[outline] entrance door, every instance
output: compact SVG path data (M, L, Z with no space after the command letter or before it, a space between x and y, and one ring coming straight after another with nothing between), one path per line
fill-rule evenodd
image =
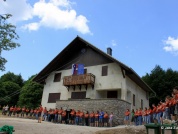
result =
M107 91L107 98L118 98L118 92L116 91Z
M86 92L72 92L71 97L71 99L85 99L86 97Z

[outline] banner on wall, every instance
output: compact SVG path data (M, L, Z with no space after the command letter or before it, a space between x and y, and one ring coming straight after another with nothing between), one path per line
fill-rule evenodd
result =
M82 64L78 64L78 70L77 74L79 75L84 74L84 65Z
M79 65L75 64L72 64L72 75L76 75L77 73L77 69L78 67L77 66Z
M84 64L72 64L72 75L79 75L84 74Z

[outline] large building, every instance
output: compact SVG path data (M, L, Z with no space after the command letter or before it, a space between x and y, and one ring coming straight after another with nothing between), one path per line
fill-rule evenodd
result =
M77 36L74 40L55 57L34 79L34 81L44 84L42 100L41 104L46 107L49 108L63 107L65 109L70 109L72 108L85 110L89 110L89 111L102 109L109 112L113 111L116 116L115 123L118 124L122 122L124 112L126 108L132 109L133 108L143 108L149 106L149 93L153 92L149 86L145 83L141 79L134 70L112 57L112 49L108 47L106 53L97 48L83 39ZM77 68L77 64L78 66L84 65L84 68ZM76 73L80 70L78 69L82 70L82 73Z

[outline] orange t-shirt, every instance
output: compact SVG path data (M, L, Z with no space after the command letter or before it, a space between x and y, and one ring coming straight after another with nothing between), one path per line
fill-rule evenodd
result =
M61 108L59 111L58 109L58 114L60 114L61 115L63 111Z
M134 115L134 116L138 116L138 111L136 111Z
M29 112L29 109L26 109L26 112Z
M12 107L11 106L10 111L13 111L14 108Z
M172 105L172 106L176 105L176 101L175 98L173 98L171 99Z
M152 110L150 109L147 110L147 115L150 115L152 112Z
M74 116L75 115L75 111L73 109L70 114L72 115L70 116Z
M144 110L143 112L143 116L146 116L147 114L147 110Z
M100 117L99 116L98 112L97 114L96 112L94 116L96 117L94 118L96 118Z
M142 110L138 110L138 116L142 116Z
M127 110L125 113L125 116L129 116L130 114L129 110L128 112Z
M90 113L89 117L90 115L90 118L92 118L94 117L94 113Z
M22 109L19 107L18 106L17 111L20 111Z
M46 113L47 113L47 109L44 109L43 112Z
M86 119L87 118L89 117L89 114L86 114L84 115Z
M23 108L22 107L22 111L25 111L27 109Z
M157 109L156 105L155 108L154 106L152 112L155 113L156 113Z
M84 113L82 112L80 112L79 116L82 117L83 117Z
M104 118L108 118L109 117L108 114L104 114Z
M66 116L66 112L64 110L62 113L62 117L65 117Z

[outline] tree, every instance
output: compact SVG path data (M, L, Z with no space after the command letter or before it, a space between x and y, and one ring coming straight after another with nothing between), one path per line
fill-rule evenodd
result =
M26 82L22 88L22 89L20 93L18 104L18 105L23 106L29 107L30 108L34 108L38 107L41 103L42 94L43 90L43 85L37 83L33 81L32 81L35 76L31 76L33 77L29 78L28 82L27 80Z
M0 95L1 95L0 100L1 104L4 105L8 105L6 104L11 105L16 105L18 100L18 98L20 91L21 87L17 84L13 82L9 81L5 81L7 82L1 82L0 85L1 90Z
M23 80L21 75L20 74L18 75L13 74L15 73L9 72L0 77L0 101L1 105L5 105L8 104L12 105L16 105L19 97L20 91L21 89L24 84L24 80Z
M2 71L6 70L5 69L5 64L7 61L6 59L1 56L2 54L3 49L4 51L8 51L13 49L19 46L20 46L20 44L13 41L16 40L19 38L19 37L15 30L16 30L16 27L10 23L7 22L7 20L13 15L7 14L3 15L0 15L0 69Z
M172 90L176 85L177 87L178 81L178 71L174 71L171 69L170 68L166 70L164 70L158 65L157 64L153 70L152 70L150 74L147 73L146 75L142 77L143 81L144 81L156 92L156 96L154 97L151 93L150 97L151 96L150 100L150 104L155 103L157 104L160 100L162 100L164 101L166 96L169 95L171 95L172 91Z
M13 82L17 84L21 87L24 85L24 81L21 75L22 74L16 75L15 74L11 72L7 72L7 73L2 76L1 75L0 82L5 82L9 81Z

